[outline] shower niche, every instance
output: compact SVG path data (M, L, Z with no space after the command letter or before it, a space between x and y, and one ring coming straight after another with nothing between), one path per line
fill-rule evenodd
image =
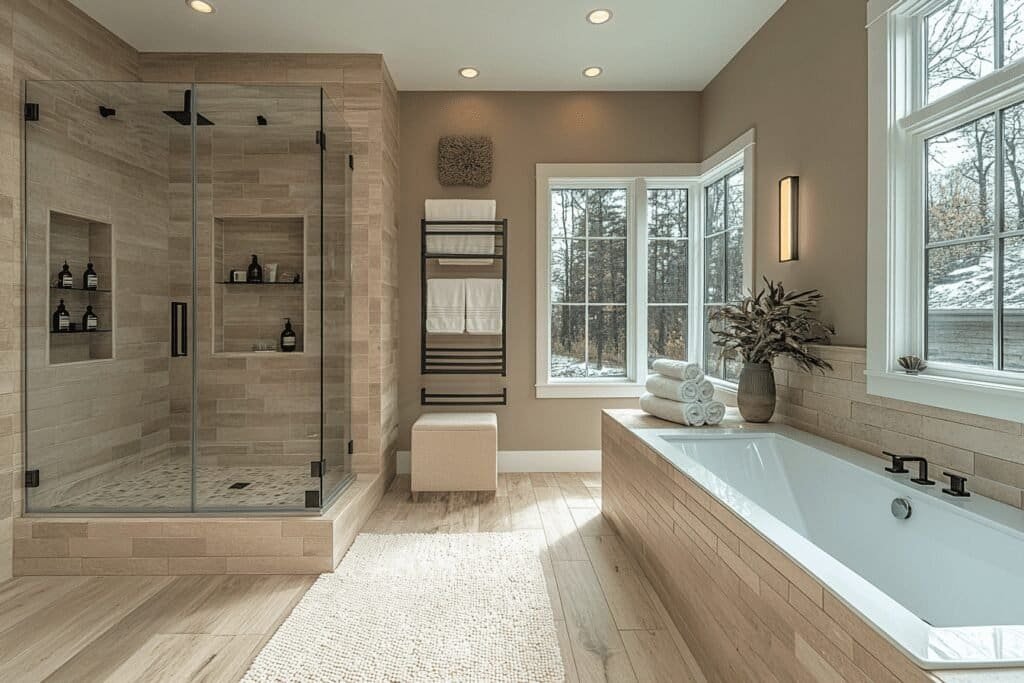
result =
M108 223L49 209L47 219L47 242L49 276L48 339L47 349L49 365L54 365L112 359L114 347L113 338L114 324L113 287L112 226ZM62 301L69 319L65 329L56 324L54 314ZM60 274L66 262L72 275L71 286L60 286ZM85 276L90 263L96 274L95 288L86 288ZM89 329L83 319L89 309L96 316L95 329Z
M279 350L279 338L288 319L297 338L294 353L302 353L304 348L306 252L306 226L303 216L251 216L247 217L217 217L214 221L213 275L214 279L214 354L266 353ZM246 282L245 275L254 254L262 267L262 281L258 283Z

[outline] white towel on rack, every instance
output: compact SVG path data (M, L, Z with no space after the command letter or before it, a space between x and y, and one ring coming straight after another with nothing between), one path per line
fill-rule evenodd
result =
M466 320L466 330L469 334L486 335L494 335L501 334L503 329L502 310L502 279L487 279L473 278L465 280Z
M466 283L464 279L432 278L427 280L426 329L428 333L441 334L460 334L466 332Z
M474 236L466 235L449 235L429 236L429 230L444 230L486 232L495 232L495 226L457 225L428 227L427 248L428 253L467 254L495 254L495 240L493 235ZM430 220L494 220L496 212L496 200L432 199L426 199L425 204L425 219ZM439 263L445 265L490 265L494 259L439 259Z

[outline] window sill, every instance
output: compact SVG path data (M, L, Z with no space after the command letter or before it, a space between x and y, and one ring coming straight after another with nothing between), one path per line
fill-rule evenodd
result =
M581 382L567 383L557 383L539 384L535 386L536 398L540 399L557 398L639 398L645 392L644 385L633 382Z
M868 370L866 374L868 394L885 397L972 414L1019 422L1024 412L1024 387L953 377L925 374L913 376L900 372Z

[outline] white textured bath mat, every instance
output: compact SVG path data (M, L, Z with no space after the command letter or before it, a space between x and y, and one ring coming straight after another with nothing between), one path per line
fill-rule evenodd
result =
M564 672L535 534L521 533L359 535L335 572L320 576L255 660L243 680L251 683L370 681L562 681Z

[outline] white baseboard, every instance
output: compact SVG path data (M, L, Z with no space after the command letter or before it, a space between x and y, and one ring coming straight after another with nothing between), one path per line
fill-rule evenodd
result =
M546 451L534 450L536 451L498 451L498 471L503 473L508 472L599 472L601 468L601 450ZM408 474L411 470L409 451L397 451L397 474Z

